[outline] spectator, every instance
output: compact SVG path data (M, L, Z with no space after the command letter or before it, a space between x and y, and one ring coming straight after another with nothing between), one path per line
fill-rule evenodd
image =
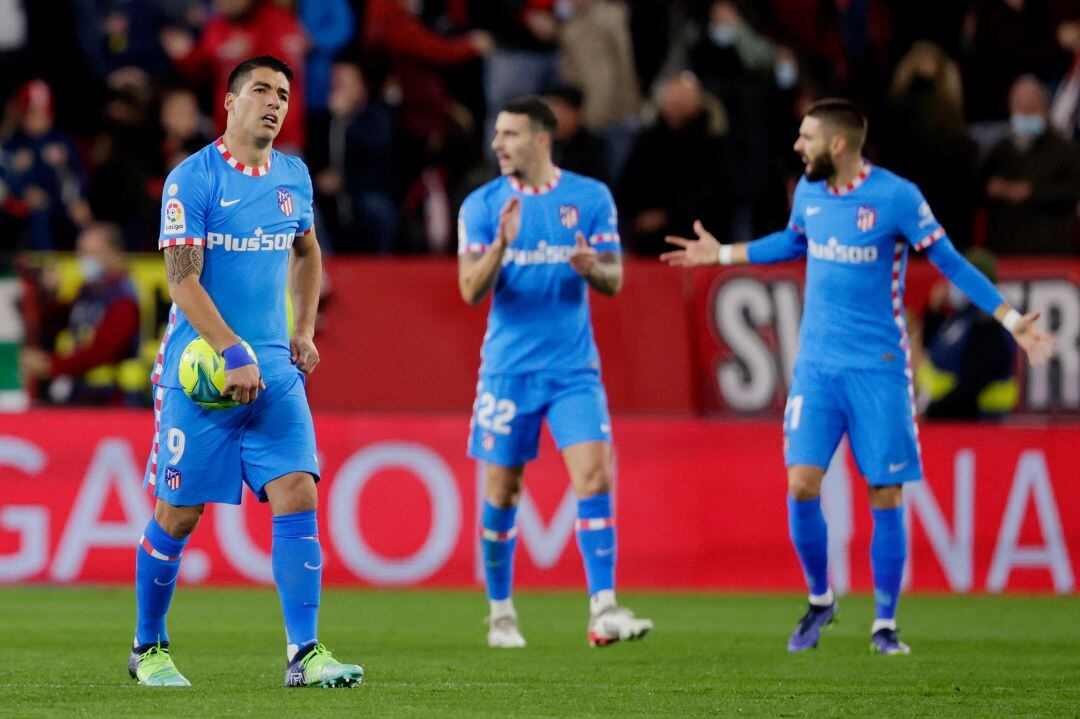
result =
M288 153L302 153L305 145L305 114L304 60L307 49L307 40L302 26L293 14L268 0L213 0L217 12L204 27L202 35L197 41L185 30L175 27L166 28L161 35L162 45L177 68L193 83L212 82L216 131L224 132L226 112L220 99L226 94L228 76L238 63L253 56L273 55L289 64L294 74L290 89L289 117L275 140L275 149Z
M327 233L337 252L364 251L386 253L393 251L397 235L398 211L394 193L394 130L392 109L380 99L371 97L360 68L349 62L335 63L332 69L329 102L331 116L329 132L330 165L315 175L315 184L323 214L328 223Z
M584 126L583 109L583 97L581 91L569 86L558 86L547 94L546 99L557 120L553 157L556 164L565 169L598 179L606 183L610 181L608 153L607 145Z
M631 42L628 10L623 3L612 0L572 0L573 12L560 30L560 74L565 83L582 89L584 101L582 109L585 127L606 139L612 160L611 175L620 174L638 125L638 114L641 108L641 98Z
M694 220L700 219L708 227L727 228L730 217L730 195L733 185L725 138L726 120L722 105L714 98L707 97L693 73L683 73L668 81L662 88L658 120L639 136L631 153L621 187L621 206L629 224L630 249L642 254L657 254L665 249L663 237L667 234L688 234Z
M185 87L174 87L165 90L162 97L159 117L159 121L163 136L158 146L158 153L160 164L158 175L163 178L178 164L195 152L204 147L212 141L212 128L208 119L204 117L200 111L195 93Z
M1080 19L1062 22L1058 27L1057 34L1059 45L1072 56L1071 66L1059 85L1051 105L1051 125L1066 139L1080 139Z
M6 104L7 100L25 77L28 55L27 48L29 35L27 14L23 0L8 0L0 3L0 105Z
M155 77L163 76L169 69L170 63L158 39L166 21L157 0L99 0L96 19L99 30L98 38L104 60L106 72L110 72L127 67L136 67Z
M933 419L958 419L998 418L1014 409L1018 398L1018 387L1015 378L1016 345L1010 334L998 321L970 303L966 295L950 284L942 283L932 290L930 304L922 321L921 341L925 349L916 376L920 409L926 417ZM967 259L992 281L996 282L996 260L991 252L978 248L966 252ZM953 312L946 315L945 304L951 305Z
M135 288L125 269L120 228L109 223L93 223L82 232L77 241L77 259L83 282L72 306L49 301L45 314L66 317L66 328L56 340L54 351L50 353L36 347L25 347L19 357L24 378L50 380L49 395L53 402L100 405L133 402L145 384L145 368L137 363L139 347L139 311Z
M84 198L83 168L72 141L54 122L53 94L42 80L33 80L23 85L9 106L8 119L15 127L14 132L4 140L0 157L0 230L3 234L2 244L16 243L23 234L31 249L46 250L70 247L77 227L89 221L91 212Z
M958 65L936 44L925 40L916 42L900 61L894 73L882 129L882 162L891 169L916 183L957 246L964 248L971 245L972 221L977 200L977 149L966 133L963 111L963 93Z
M1080 153L1074 145L1048 126L1048 96L1041 83L1032 75L1023 75L1014 82L1009 95L1011 132L992 149L983 166L981 174L989 211L986 244L1000 255L1033 254L1070 254L1076 251L1071 239L1071 225L1075 220L1077 203L1080 198Z
M469 0L469 16L477 26L490 31L494 38L495 48L487 58L484 78L486 103L488 110L484 135L485 146L493 136L494 121L499 108L515 98L530 95L542 95L557 82L558 70L557 46L559 22L555 15L557 0Z
M298 14L310 41L306 67L306 99L308 131L306 157L309 167L324 167L326 158L326 138L328 123L328 103L331 66L336 55L346 47L353 38L356 24L355 16L348 0L300 0L298 4Z

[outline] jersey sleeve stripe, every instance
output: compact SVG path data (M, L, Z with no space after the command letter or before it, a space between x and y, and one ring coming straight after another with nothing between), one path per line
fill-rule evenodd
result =
M789 228L793 231L801 235L805 233L805 228L798 225L793 222L789 223Z
M459 248L459 255L477 253L481 254L487 251L490 245L483 243L467 243L465 244L461 244Z
M618 233L599 233L589 237L587 242L591 245L595 245L605 243L609 243L620 244L621 241Z
M914 246L917 251L921 251L929 247L947 234L944 229L945 228L940 227L922 239Z
M192 246L205 246L206 242L205 238L186 237L184 238L170 238L158 241L158 249L164 249L168 247L191 245Z

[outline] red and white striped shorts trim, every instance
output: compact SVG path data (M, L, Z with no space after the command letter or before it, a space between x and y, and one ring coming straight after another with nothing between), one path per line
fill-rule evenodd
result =
M168 556L156 550L143 535L140 539L139 543L142 548L154 558L164 561L174 562L180 560L180 556Z
M615 522L613 518L601 518L579 519L575 520L575 531L587 531L607 529L615 526Z
M515 538L517 535L517 527L513 527L504 532L497 532L497 531L484 528L481 529L481 535L484 540L491 541L508 541Z

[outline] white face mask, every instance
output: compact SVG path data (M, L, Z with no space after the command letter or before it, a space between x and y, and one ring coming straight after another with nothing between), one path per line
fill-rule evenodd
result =
M787 60L781 60L776 63L774 70L775 80L777 85L780 89L787 90L795 86L799 78L799 71L797 63Z
M574 14L575 6L572 0L556 0L553 9L553 14L559 21L566 21Z
M948 291L948 300L953 309L959 311L967 307L971 303L967 296L967 295L954 285L950 284Z
M713 43L721 47L729 47L734 44L737 32L737 27L730 25L714 25L709 28L708 34Z
M79 271L85 282L92 283L100 279L104 273L104 267L100 260L92 257L77 257L77 264Z
M1028 138L1035 138L1040 136L1045 132L1046 126L1045 119L1040 115L1033 115L1016 113L1011 116L1010 121L1011 128L1014 134L1021 137Z

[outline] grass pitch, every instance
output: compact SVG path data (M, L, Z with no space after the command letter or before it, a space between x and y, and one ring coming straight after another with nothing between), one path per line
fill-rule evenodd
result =
M342 660L360 662L367 671L365 686L351 690L284 689L283 628L274 591L180 588L168 621L177 665L195 686L189 689L139 688L126 674L127 648L133 628L133 592L123 588L62 589L41 587L0 589L0 716L179 717L260 716L318 717L329 716L797 716L1080 716L1080 597L906 597L901 604L901 637L914 648L909 657L881 657L868 654L871 599L859 596L842 599L839 625L827 631L819 649L791 657L785 651L785 639L803 609L803 598L791 595L624 594L623 603L656 621L657 629L643 641L590 650L585 641L585 601L579 594L525 593L516 599L528 649L493 651L484 646L486 604L480 592L425 592L325 591L320 637Z

